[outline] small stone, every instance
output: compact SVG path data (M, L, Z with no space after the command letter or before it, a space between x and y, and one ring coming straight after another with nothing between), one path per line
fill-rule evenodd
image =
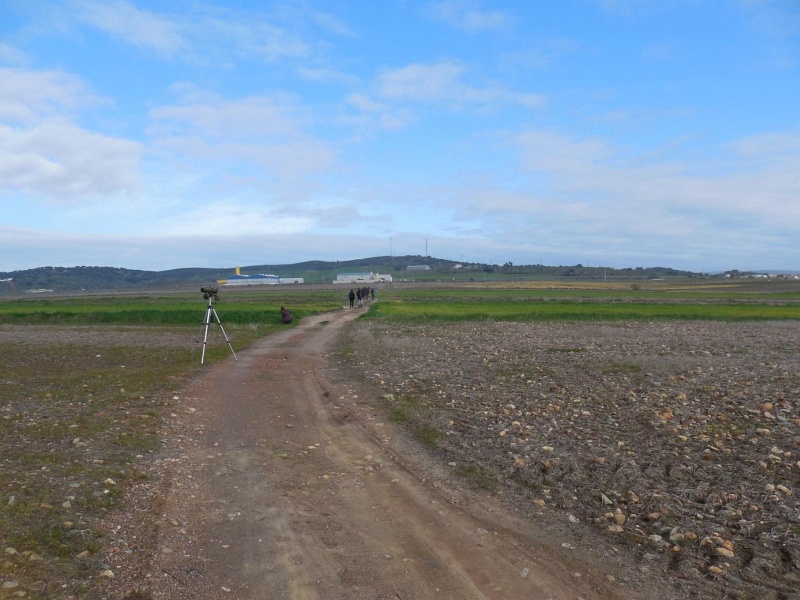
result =
M713 551L719 556L721 556L725 558L732 558L735 556L734 552L726 548L722 547L718 547Z
M612 533L623 533L625 528L620 525L616 524L613 524L608 526L608 531Z
M101 576L107 578L114 578L114 574L112 570L108 569L106 569L101 572Z

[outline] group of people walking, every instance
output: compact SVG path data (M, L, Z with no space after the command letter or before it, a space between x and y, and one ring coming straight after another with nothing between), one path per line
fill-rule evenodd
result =
M348 295L350 306L350 308L354 308L357 301L357 306L360 308L370 299L375 300L375 288L363 287L361 288L351 289Z

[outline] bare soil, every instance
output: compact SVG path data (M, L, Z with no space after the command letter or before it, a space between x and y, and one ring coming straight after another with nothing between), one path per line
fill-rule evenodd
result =
M203 372L191 385L157 401L167 409L159 454L142 457L121 508L105 515L105 548L87 563L93 588L113 600L197 599L626 599L739 598L790 600L800 599L800 323L485 323L389 325L348 310L309 319L261 341ZM64 343L185 345L185 338L121 328L114 335L81 328L26 328L0 327L1 342ZM0 590L0 598L25 597L12 588Z
M633 567L625 578L612 575L626 569L625 551L582 544L579 537L546 527L548 519L532 519L509 508L501 498L481 490L472 490L415 441L407 439L376 407L380 389L367 382L351 381L334 343L346 323L360 313L348 310L303 321L300 326L268 337L229 360L210 368L204 376L174 398L172 420L164 435L165 453L153 467L159 472L137 490L142 503L111 515L107 525L115 540L108 550L108 568L114 575L107 592L110 598L371 599L562 599L665 598L666 584ZM571 532L588 527L566 521Z
M383 398L389 416L413 429L419 439L434 447L440 463L514 507L522 518L545 524L572 548L633 552L634 559L619 571L611 560L607 566L617 580L636 583L634 573L667 576L677 597L784 599L800 597L800 322L727 323L719 322L528 323L482 323L389 325L378 320L362 320L348 335L352 378L363 377ZM593 528L600 538L587 537L583 524Z

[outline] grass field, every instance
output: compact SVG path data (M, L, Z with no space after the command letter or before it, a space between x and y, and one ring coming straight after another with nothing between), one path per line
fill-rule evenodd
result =
M371 308L370 317L400 320L489 320L512 321L555 320L641 320L664 319L703 319L731 321L800 319L800 292L779 287L770 292L758 284L744 291L738 284L735 288L705 284L653 285L648 289L621 284L585 284L581 287L560 283L547 285L542 282L527 283L512 285L479 285L445 288L390 289L381 293L381 302Z
M138 295L119 294L106 296L56 296L25 298L0 302L0 323L51 324L94 324L184 326L201 323L208 303L201 294L162 294L154 293ZM342 306L344 298L341 291L319 292L281 289L264 291L242 290L220 292L215 308L223 324L252 325L267 327L280 324L280 306L289 306L298 319L305 315L334 310Z

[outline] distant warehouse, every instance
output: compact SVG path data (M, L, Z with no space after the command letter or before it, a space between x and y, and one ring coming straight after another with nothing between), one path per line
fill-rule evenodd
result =
M337 275L337 279L332 282L335 284L346 284L369 283L385 283L392 282L392 275L382 275L378 273L366 272L355 273L341 273Z
M216 280L219 285L232 286L255 285L270 285L304 283L304 278L290 278L280 277L276 275L268 274L241 275L239 267L236 267L235 274L229 276L225 279Z

